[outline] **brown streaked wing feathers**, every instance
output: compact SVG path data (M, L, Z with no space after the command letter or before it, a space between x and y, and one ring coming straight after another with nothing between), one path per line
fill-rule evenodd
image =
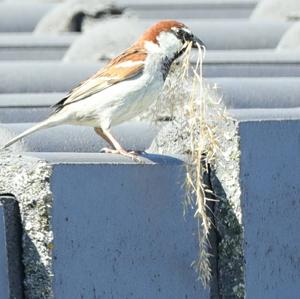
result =
M140 61L144 62L146 58L147 53L144 49L139 47L133 46L123 53L112 60L105 67L100 70L94 75L85 81L81 82L78 86L71 90L69 94L59 102L53 106L56 112L60 111L63 107L72 103L82 100L107 88L115 84L131 78L138 75L143 71L144 67L143 63L134 65L130 67L118 67L118 64L123 63L121 62L131 61L135 62Z

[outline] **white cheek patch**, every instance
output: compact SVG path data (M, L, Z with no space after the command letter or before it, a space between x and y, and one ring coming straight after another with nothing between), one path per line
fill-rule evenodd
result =
M157 39L160 49L164 52L165 56L169 57L173 57L175 53L179 51L182 47L182 42L176 37L174 33L168 32L162 32L158 35Z
M153 52L159 52L160 48L158 45L150 41L145 41L144 46L147 51L148 52L152 53Z

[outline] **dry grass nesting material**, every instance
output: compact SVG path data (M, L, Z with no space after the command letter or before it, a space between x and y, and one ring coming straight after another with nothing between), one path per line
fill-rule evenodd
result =
M220 139L222 136L222 127L227 123L230 118L226 114L225 107L221 104L221 100L217 98L213 89L202 79L202 61L206 50L198 46L198 58L195 66L191 66L190 61L192 45L193 44L189 43L183 57L176 68L171 69L170 74L165 84L163 93L152 111L153 115L163 117L162 112L172 118L180 132L180 136L187 136L185 141L184 149L184 153L188 154L189 161L186 165L186 179L185 183L186 191L186 197L185 206L195 209L195 217L198 223L199 253L198 260L193 263L199 273L199 277L206 287L211 279L211 273L208 235L212 224L207 214L208 207L207 202L212 199L207 198L207 195L213 193L204 182L204 175L208 169L208 165L214 165L215 162L222 153L222 148L220 145Z

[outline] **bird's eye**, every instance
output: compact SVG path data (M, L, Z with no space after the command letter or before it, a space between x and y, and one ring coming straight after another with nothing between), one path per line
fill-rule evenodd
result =
M175 30L175 35L176 35L178 39L182 40L183 42L190 41L192 37L192 34L186 31L187 30L180 29L176 31Z

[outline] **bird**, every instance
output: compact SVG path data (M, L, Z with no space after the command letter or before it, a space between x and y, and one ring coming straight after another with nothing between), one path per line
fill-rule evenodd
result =
M39 130L65 124L89 126L94 128L95 132L107 142L112 147L102 149L106 153L114 153L129 157L135 160L138 154L132 151L126 150L114 137L111 132L111 128L129 120L139 115L152 105L161 92L171 66L185 51L191 42L193 48L205 46L203 42L191 32L187 26L177 20L161 20L145 31L132 45L102 68L92 76L75 87L68 94L52 107L53 111L47 119L35 125L9 141L1 148L4 149L28 135Z

